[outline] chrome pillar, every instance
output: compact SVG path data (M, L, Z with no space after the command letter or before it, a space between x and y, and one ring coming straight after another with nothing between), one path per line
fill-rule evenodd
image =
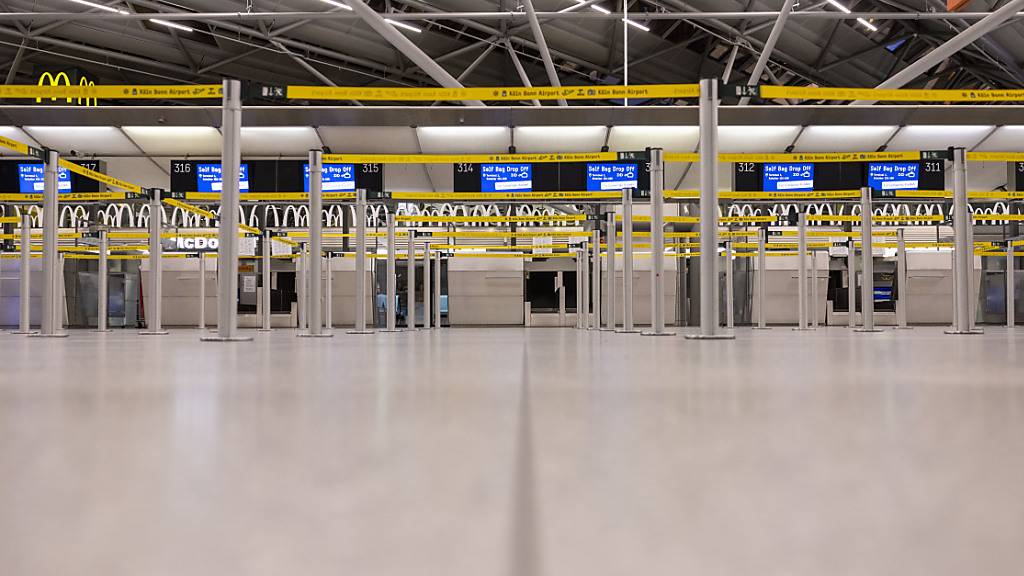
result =
M12 334L27 335L37 333L31 329L30 314L31 282L30 278L31 270L30 264L31 260L31 217L26 211L22 216L19 240L20 256L20 262L19 279L20 283L19 296L19 329Z
M642 334L652 336L669 336L675 334L665 331L665 315L664 302L665 298L664 277L665 246L664 235L664 157L662 148L652 148L648 150L650 155L651 209L651 256L652 260L651 271L651 329Z
M297 330L305 330L308 320L307 315L308 308L307 304L308 294L307 255L305 243L301 243L299 253L295 263L296 274L297 314Z
M271 322L271 272L272 240L270 230L265 230L261 244L261 262L262 290L261 294L262 320L262 325L259 331L266 332L272 331ZM202 262L202 253L199 254Z
M848 327L852 329L856 327L856 299L857 279L856 252L855 241L852 237L848 242L848 254L847 258L848 276Z
M765 298L766 290L767 264L766 247L768 230L766 226L759 231L758 238L758 287L757 291L758 299L758 325L754 328L762 330L768 329L766 319Z
M201 332L205 327L206 305L206 280L207 276L206 263L206 254L200 251L199 256L199 315L197 327Z
M564 280L564 275L563 271L556 271L556 286L558 293L558 298L559 306L558 310L559 322L559 327L566 327L566 302Z
M807 245L806 227L807 217L805 212L799 213L798 228L798 253L797 260L798 264L797 279L798 288L797 292L798 300L798 321L797 330L807 330Z
M1014 248L1012 240L1007 245L1006 254L1006 271L1005 275L1006 285L1006 298L1005 296L1007 319L1006 318L1007 327L1011 328L1015 327L1015 273Z
M58 170L59 156L56 151L47 150L44 178L43 211L43 263L42 318L40 331L32 336L49 337L64 337L68 335L60 330L58 281L62 281L63 270L59 268L58 245L58 223L59 215L58 192Z
M810 265L811 274L810 299L808 309L808 314L810 321L810 329L818 329L818 320L817 309L819 290L818 284L819 284L818 270L816 258L816 251L811 249L809 255L811 266Z
M99 235L99 246L97 280L97 325L96 332L109 332L108 323L108 306L109 300L108 279L108 263L109 247L108 234L107 230L100 230Z
M386 217L387 248L386 271L386 325L385 332L396 332L400 331L397 327L397 301L396 254L397 248L396 244L395 213L389 212Z
M908 298L907 277L907 264L906 245L904 233L904 229L902 227L897 230L897 284L898 298L896 302L896 307L897 329L908 329L908 306L909 302Z
M373 330L367 328L366 307L367 294L366 289L366 226L367 210L366 189L356 189L356 213L355 286L355 328L347 333L352 334L372 334Z
M613 209L607 216L607 223L606 238L607 236L605 287L606 293L604 298L605 326L606 331L614 331L616 327L616 242L616 215Z
M414 330L416 326L416 317L415 308L416 302L415 293L416 265L415 242L415 232L410 226L407 230L407 303L406 326L407 330Z
M298 334L299 336L316 337L332 337L333 333L324 333L323 328L323 211L322 200L322 150L310 150L308 154L309 172L309 225L308 229L309 239L309 254L308 265L309 291L307 295L307 332Z
M622 198L623 214L622 232L623 240L623 325L621 332L626 333L638 333L634 326L633 277L633 205L632 198L634 189L624 189Z
M430 244L428 241L424 246L423 279L423 327L428 330L431 326L432 313L431 302L432 298L431 285L431 263Z
M146 330L140 332L141 335L165 335L170 333L162 328L162 245L161 241L162 227L162 190L152 188L150 192L149 215L149 284L145 302Z
M583 267L582 263L586 257L586 251L579 249L575 249L576 281L576 328L580 330L585 329L584 320L584 314L582 305L584 288L584 280Z
M329 250L325 254L325 278L324 309L324 328L329 331L333 330L333 277L332 272L333 254Z
M874 281L873 277L872 208L871 189L864 186L861 190L861 225L862 261L861 270L862 326L857 332L881 332L874 325Z
M731 240L726 242L726 248L724 253L725 261L725 276L726 288L725 292L726 304L726 326L730 329L734 329L734 316L735 312L734 308L733 263L733 244Z
M593 312L588 325L588 329L599 330L601 322L601 304L602 300L601 287L600 235L600 231L596 229L592 231L592 257L591 265L592 267L591 284L593 307Z
M581 309L583 317L581 329L586 330L590 329L590 298L591 292L590 283L590 260L589 256L588 243L584 242L580 254L580 258L582 269L582 275L578 280L582 294Z
M973 273L973 261L974 257L970 231L973 224L968 202L966 166L966 152L964 148L953 148L953 174L954 190L953 203L954 251L954 283L955 297L954 322L952 330L946 332L950 334L972 334L970 314L971 310L970 297L973 291L971 287L971 277Z
M434 310L434 326L441 329L442 309L441 301L442 293L441 285L442 273L442 268L441 251L439 250L434 253L434 266L433 270L434 276L434 284L433 282L435 307Z

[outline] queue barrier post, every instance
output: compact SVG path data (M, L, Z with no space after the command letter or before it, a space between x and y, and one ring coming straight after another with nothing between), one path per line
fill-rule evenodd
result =
M576 329L580 330L584 329L584 313L582 303L583 303L584 281L583 267L582 262L586 257L585 252L578 248L574 249L576 270Z
M1006 251L1006 295L1005 299L1006 303L1006 312L1007 316L1006 321L1007 327L1011 328L1015 327L1015 259L1013 241L1008 241Z
M272 275L271 270L272 242L271 231L265 230L261 244L261 264L262 290L261 294L262 320L262 325L259 331L264 332L268 332L272 331L271 322L271 291ZM203 264L201 264L201 287L204 282L205 277ZM202 294L205 289L201 288L201 301L203 297ZM201 252L200 254L201 262L203 260Z
M19 242L20 255L19 276L20 287L19 292L19 328L12 334L25 335L30 335L38 332L31 330L30 310L31 284L31 216L26 212L22 214Z
M397 328L397 313L396 309L397 303L396 256L396 225L394 213L389 212L386 217L387 252L386 257L386 320L384 332L397 332L402 331Z
M332 286L333 282L333 268L332 264L333 260L333 253L330 251L326 251L324 256L325 276L324 303L324 328L329 331L333 331L333 290Z
M207 274L205 253L199 251L199 314L197 327L201 331L205 329L206 309L206 284Z
M873 263L872 224L872 207L871 188L865 187L861 189L861 242L862 246L861 271L862 327L855 331L865 333L882 332L874 326L874 286Z
M622 333L638 333L634 326L633 279L634 264L633 257L633 189L628 188L622 190L622 206L623 220L622 225L623 247L623 322Z
M366 288L366 233L367 201L365 189L356 189L356 214L355 286L356 305L355 310L355 328L347 332L350 334L371 334L375 332L367 327L366 306L367 293Z
M795 330L803 331L808 329L807 320L807 236L806 232L807 220L807 213L802 211L798 217L798 253L797 260L798 264L797 279L797 308L798 324Z
M592 272L591 276L592 304L593 313L590 318L589 329L596 330L600 330L601 322L601 306L602 302L601 285L600 229L596 229L592 231L591 262Z
M162 328L162 245L161 241L162 229L162 190L152 189L150 193L149 216L149 286L147 298L145 302L146 330L140 332L140 335L155 336L170 333Z
M309 291L307 295L307 331L297 335L301 337L333 337L333 333L324 332L323 327L323 220L322 193L322 150L310 150L308 154L309 176L309 224L308 228L309 242L309 256L307 270L309 281Z
M758 286L757 290L758 304L758 325L753 329L764 330L769 329L767 325L767 315L765 307L765 299L767 280L767 259L766 254L767 234L768 232L767 227L762 227L759 232L758 237Z
M848 242L847 266L848 274L848 326L851 330L856 328L856 302L857 280L856 251L855 241L852 237Z
M901 226L897 231L897 285L898 297L896 301L896 307L897 329L912 329L908 325L908 313L909 297L907 284L908 280L906 244L905 239L904 230Z
M811 274L810 275L811 282L810 291L810 300L808 303L808 314L810 321L810 329L815 330L818 328L818 306L819 286L818 269L816 257L817 251L812 248L809 253Z
M99 246L97 274L97 327L94 332L108 332L112 331L108 327L108 304L109 300L108 281L108 264L109 246L108 231L104 229L99 231Z
M442 309L441 303L442 299L442 264L441 251L437 250L434 254L434 264L433 268L434 280L433 284L434 294L434 326L441 329Z
M415 289L416 283L416 264L415 241L415 232L411 227L407 229L407 258L406 262L407 270L407 297L406 330L416 330L416 293Z
M726 285L725 289L726 307L726 326L730 329L734 329L734 316L735 312L734 303L734 292L733 277L734 273L733 266L733 243L731 240L726 242L724 255L725 259L725 281Z
M431 329L432 314L431 299L432 301L431 278L431 260L430 243L428 240L424 245L423 280L423 290L424 294L423 301L423 325L424 329Z
M590 266L589 243L584 240L580 254L580 260L582 268L582 275L578 282L581 288L582 294L582 300L581 311L583 318L581 325L582 330L590 330L590 297L591 293L590 280Z
M58 252L58 222L59 210L58 187L58 170L59 156L56 151L46 149L46 159L44 173L43 218L43 263L42 317L40 331L29 335L33 337L68 337L61 329L59 291L58 282L62 281L63 275Z
M606 295L604 299L605 325L604 331L615 331L616 327L616 218L615 210L610 210L607 215L606 222L606 266L605 285Z

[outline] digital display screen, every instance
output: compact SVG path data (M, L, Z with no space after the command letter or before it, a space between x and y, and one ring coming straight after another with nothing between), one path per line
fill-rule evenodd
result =
M876 286L873 288L874 300L877 302L888 302L893 301L894 292L892 286Z
M638 168L636 164L588 163L587 168L587 191L615 191L629 188L634 190L638 188Z
M18 171L19 191L22 193L43 194L45 186L45 168L44 164L32 164L24 163L18 165ZM71 173L67 168L58 167L58 193L70 193L72 190Z
M196 164L196 174L197 192L221 192L223 184L221 164L217 163L215 164ZM240 164L240 183L239 188L240 192L249 192L248 164Z
M519 163L505 163L501 164L480 164L480 188L482 192L508 192L531 191L533 187L532 182L532 165Z
M868 167L868 187L878 191L889 190L915 190L919 188L919 178L920 164L915 162L907 163L870 163Z
M762 189L769 192L782 191L810 191L814 189L814 163L764 163L762 174Z
M355 168L354 164L322 164L322 191L352 191L356 190ZM304 192L309 192L310 172L308 163L304 163Z

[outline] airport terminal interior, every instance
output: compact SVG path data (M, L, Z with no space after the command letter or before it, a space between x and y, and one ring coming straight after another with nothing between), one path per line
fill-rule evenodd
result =
M1024 564L1024 215L1024 0L245 0L5 0L0 7L0 396L0 575L457 575L1016 575Z

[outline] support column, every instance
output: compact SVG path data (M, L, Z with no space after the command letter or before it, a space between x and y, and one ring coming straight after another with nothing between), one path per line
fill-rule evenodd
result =
M586 251L579 249L574 249L575 254L576 276L576 328L580 330L584 329L584 314L582 305L585 282L582 263L586 258Z
M578 280L582 294L582 305L580 306L583 317L581 329L586 330L590 329L590 297L591 291L590 284L590 260L589 255L588 244L585 240L580 253L580 259L582 270L582 275Z
M326 330L333 331L333 274L333 254L330 250L325 253L325 274L324 313L324 326Z
M731 240L726 242L725 256L725 272L726 292L725 296L726 300L726 327L733 330L735 321L733 276L734 272L733 267L733 243Z
M367 328L366 307L366 230L367 202L365 189L356 189L356 230L355 269L356 275L355 294L356 298L355 317L355 328L347 333L352 334L372 334L373 330Z
M652 148L648 150L650 155L651 209L651 256L652 260L651 271L651 329L641 334L648 336L672 336L675 332L666 332L665 328L664 291L664 244L664 171L663 150L659 148Z
M896 302L897 329L909 329L907 316L909 304L907 282L907 264L906 245L904 233L904 229L902 227L897 230L897 284L898 298Z
M207 276L206 263L206 254L200 251L199 256L199 315L197 327L201 331L205 329L206 303L206 280Z
M593 314L588 325L588 329L600 330L601 320L601 304L602 300L601 287L600 234L600 230L596 229L592 231L592 246L591 265L593 269L591 277L592 286Z
M862 309L862 327L856 332L881 332L874 325L874 281L873 277L872 210L871 188L865 187L861 189L861 227L862 261L861 270L862 278L861 287Z
M423 290L424 294L423 301L423 326L425 330L431 328L432 311L431 302L432 298L431 285L431 263L430 244L428 241L424 246L423 279Z
M970 304L971 288L971 277L973 273L973 262L974 256L970 238L970 228L973 224L968 202L966 166L966 152L964 148L953 148L953 179L954 183L953 214L955 264L954 268L955 302L956 302L953 329L946 332L950 334L972 334L970 314L972 308Z
M416 330L416 320L415 306L416 302L415 293L416 266L415 243L415 231L410 227L407 232L407 303L406 326L407 330Z
M64 337L68 336L60 328L60 321L58 317L59 294L57 282L62 280L63 271L59 269L58 246L58 219L59 215L58 192L58 170L59 156L56 151L46 149L46 160L44 176L43 212L43 263L42 317L40 331L32 336L47 337Z
M718 79L702 79L700 83L700 200L700 243L701 247L700 268L700 332L686 337L693 339L733 339L734 335L720 332L717 315L719 296L718 261L717 255L718 239L718 110Z
M109 252L108 233L105 229L99 231L99 246L97 280L97 325L96 332L108 332L112 331L108 327L108 304L109 300L108 281L108 256Z
M559 322L559 327L566 327L566 303L564 279L564 271L556 271L556 287L558 294L558 298L559 306L558 310Z
M1007 317L1006 321L1007 327L1011 328L1015 327L1015 252L1012 240L1008 242L1006 253L1006 295L1005 300Z
M30 264L31 260L31 217L26 211L22 216L19 240L20 256L20 262L19 279L20 283L19 296L19 329L12 334L27 335L38 333L31 330L30 315L31 282L30 278L31 270Z
M623 326L621 333L638 333L634 326L633 289L633 207L632 199L633 189L627 189L622 190L623 221L622 225L623 245Z
M434 325L437 329L442 327L442 309L441 302L442 290L441 283L442 277L442 266L441 251L439 250L434 253L434 268L433 266L434 280L433 286L434 290Z
M810 300L808 308L808 313L810 321L810 329L814 330L818 328L818 308L817 308L819 293L819 283L818 270L815 250L811 249L809 254L811 265L811 275Z
M856 328L856 300L857 278L856 253L855 240L851 237L848 243L848 255L847 259L848 273L848 327L852 329Z
M606 253L606 273L605 284L606 294L603 300L605 303L605 331L614 331L616 328L616 250L616 222L615 224L616 215L614 209L608 213L607 217L606 242L607 246Z
M149 280L148 293L145 300L146 330L140 332L140 335L165 335L170 333L162 328L162 244L161 240L162 228L162 190L156 189L150 189L149 216Z
M389 212L386 217L387 235L386 285L386 325L385 332L396 332L400 331L397 327L397 314L396 310L397 304L396 253L397 248L396 244L395 213Z
M305 243L300 243L298 256L295 262L296 285L297 299L297 330L304 330L307 325L307 312L308 286L306 268L307 270L307 255Z
M201 338L205 341L249 341L253 338L239 335L237 324L238 290L238 234L241 108L241 86L239 80L223 80L222 157L221 161L222 179L218 235L219 245L218 254L217 299L218 319L217 334Z
M797 277L798 288L797 292L798 298L798 322L796 330L807 330L807 272L807 243L806 228L807 216L805 212L799 213L798 228L798 254L797 258L798 266Z
M272 239L270 230L265 230L261 245L261 262L262 290L261 294L262 312L262 326L259 331L264 332L268 332L272 331L271 322L271 281L272 283L271 271ZM202 259L202 252L200 256Z
M767 236L768 230L766 226L759 230L758 239L758 324L754 329L764 330L768 329L766 321L765 296L766 292L767 262L766 250Z
M297 335L303 337L332 337L333 333L324 333L323 328L323 247L322 167L322 150L310 150L308 155L309 173L309 258L308 263L309 279L309 292L307 298L308 313L307 318L307 332Z

